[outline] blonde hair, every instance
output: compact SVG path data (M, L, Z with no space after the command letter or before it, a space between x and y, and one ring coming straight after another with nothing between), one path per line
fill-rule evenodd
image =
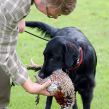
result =
M53 6L60 7L61 11L63 15L68 15L69 14L75 9L76 5L76 0L41 0L42 3L48 6Z

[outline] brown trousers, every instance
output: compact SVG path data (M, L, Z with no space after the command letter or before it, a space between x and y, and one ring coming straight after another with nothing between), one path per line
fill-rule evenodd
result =
M9 76L5 74L6 73L1 70L3 69L0 69L0 109L4 109L8 106L10 98L10 91L11 89L10 80Z

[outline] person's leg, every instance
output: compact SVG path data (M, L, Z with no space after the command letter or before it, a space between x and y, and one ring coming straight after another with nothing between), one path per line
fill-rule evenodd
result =
M11 85L10 84L10 80L9 76L7 76L0 68L0 109L7 109L8 103L9 105L10 95Z

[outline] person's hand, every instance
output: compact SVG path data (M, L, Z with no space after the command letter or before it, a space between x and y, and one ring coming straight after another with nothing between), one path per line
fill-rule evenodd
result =
M21 20L18 24L18 28L20 33L24 32L25 30L25 20Z
M23 82L22 87L28 92L32 94L39 94L49 96L54 96L50 94L46 89L47 87L51 85L51 80L49 80L43 84L34 83L29 79L24 83Z
M48 80L48 81L42 84L43 85L38 84L39 86L39 90L40 88L39 94L49 96L54 96L48 92L46 88L51 85L51 80Z

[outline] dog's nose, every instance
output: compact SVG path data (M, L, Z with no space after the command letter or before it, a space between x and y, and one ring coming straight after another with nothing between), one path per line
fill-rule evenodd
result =
M39 73L38 76L43 79L44 79L44 74L43 73Z

